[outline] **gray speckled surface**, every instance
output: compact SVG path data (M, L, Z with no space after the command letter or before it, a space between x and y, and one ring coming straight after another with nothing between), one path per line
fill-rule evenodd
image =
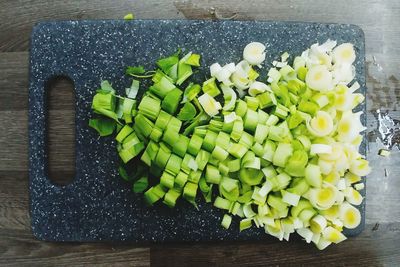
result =
M29 115L30 203L33 234L41 240L62 241L92 241L109 240L150 241L241 240L270 238L260 229L254 228L238 233L238 221L234 220L230 229L226 231L220 227L222 212L200 201L199 212L189 204L180 202L175 210L158 205L152 208L146 207L140 196L133 194L128 185L117 175L117 157L114 141L110 138L99 139L97 134L86 125L91 115L90 105L92 97L101 79L109 79L120 93L130 84L130 79L124 75L124 66L141 64L150 69L154 67L155 60L172 53L179 47L202 54L202 64L238 62L244 46L251 41L258 41L266 44L268 52L266 62L270 63L287 50L293 55L298 54L315 42L322 42L329 38L341 42L352 42L355 46L357 57L356 64L357 78L365 94L364 34L361 29L353 25L278 22L230 21L184 21L144 20L124 21L109 20L105 21L82 21L44 22L35 26L32 33L30 63ZM47 177L46 132L45 83L54 75L66 75L74 81L76 93L76 176L73 183L64 187L53 185ZM364 215L362 225L346 234L357 235L364 227ZM207 74L206 68L200 68L197 78ZM365 153L367 145L364 141L361 152ZM364 214L365 202L359 207Z

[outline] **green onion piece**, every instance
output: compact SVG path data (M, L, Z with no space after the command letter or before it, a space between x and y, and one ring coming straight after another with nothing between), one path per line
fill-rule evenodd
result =
M212 152L212 156L220 161L223 161L228 157L229 153L225 150L219 146L217 144Z
M256 96L257 100L258 99L259 106L262 110L263 109L273 106L274 104L272 96L272 93L268 92L264 92Z
M138 107L139 112L151 120L154 121L156 120L160 112L161 106L160 100L153 98L149 96L144 96L141 101Z
M199 67L200 65L199 61L200 59L200 55L198 54L191 53L189 57L186 59L184 63L188 64L189 65Z
M177 87L175 87L175 86L170 79L165 77L161 77L161 79L157 82L151 86L149 87L149 91L153 93L162 99L170 92Z
M134 130L130 127L131 126L125 125L120 131L117 135L115 139L116 139L117 142L122 143L126 137L127 138Z
M205 94L206 93L211 96L214 97L218 96L221 93L215 81L215 78L213 77L203 83L202 90Z
M197 112L193 104L189 102L186 102L182 108L180 110L177 116L177 118L181 120L182 121L187 121L191 120L196 116Z
M214 206L220 209L229 210L232 204L232 202L219 196L217 196L214 202Z
M187 182L184 188L183 195L184 198L189 202L193 204L195 204L195 200L197 192L198 186L198 184L197 183Z
M177 85L181 85L185 80L191 76L193 72L191 66L191 65L184 63L186 61L185 56L179 61L178 66L178 78L176 82Z
M152 131L155 126L149 119L145 117L141 114L138 114L135 118L135 126L136 126L138 131L145 137L149 137Z
M207 183L219 184L221 180L221 175L219 171L215 166L208 164L206 167L206 171L205 176Z
M273 157L273 161L272 161L275 166L284 167L286 166L286 163L287 161L293 153L293 149L291 145L292 144L280 143L279 143Z
M123 116L126 123L132 123L132 109L133 111L135 104L136 106L136 100L128 98L125 98L123 102Z
M180 157L184 157L186 153L188 146L189 142L189 138L183 135L179 135L179 138L177 142L172 146L174 148L172 149L173 153L174 153L180 156Z
M103 118L101 119L90 119L89 122L89 126L96 130L99 134L101 137L111 135L114 131L116 125L115 121Z
M161 110L158 117L157 118L155 122L155 126L162 130L165 130L170 121L172 117L171 115L162 110Z
M201 90L201 86L199 84L195 84L191 83L185 88L184 93L184 98L189 101L191 101L199 94Z
M174 147L179 140L180 140L180 136L177 130L172 127L170 127L168 126L163 135L162 139L164 142L168 144L172 147Z
M216 144L222 148L222 149L227 150L229 148L230 144L230 136L226 133L222 131L220 131L216 139Z
M205 136L202 144L202 148L203 148L209 152L212 152L216 144L216 139L218 135L218 134L210 130L208 130L206 136Z
M188 174L182 171L181 170L175 178L174 183L174 187L180 190L183 188L186 183L188 179Z
M247 108L247 106L246 102L242 101L244 100L239 99L236 104L235 112L237 116L242 117L246 114L248 106Z
M254 133L256 129L258 122L258 113L255 111L251 109L248 109L244 117L244 129L249 131L252 133Z
M210 153L202 149L200 149L197 155L195 160L198 166L199 171L200 170L204 170L205 167L210 158Z
M305 81L305 79L307 72L308 71L306 67L302 66L298 68L297 71L297 76L300 80Z
M230 135L233 140L238 141L241 137L243 133L244 129L243 126L243 122L241 120L237 120L233 123L233 126L232 130L231 135Z
M286 165L285 167L285 171L290 175L299 177L304 176L305 172L305 165L306 167L308 161L308 157L307 153L303 150L296 150L288 160Z
M160 178L160 184L163 185L163 186L171 189L174 185L174 181L175 177L171 174L165 171L164 171L161 177Z
M242 182L247 184L250 185L256 185L260 183L263 178L263 172L259 170L251 168L241 168L239 172L239 178Z
M234 143L229 147L228 152L233 156L239 159L241 159L245 154L248 150L245 145L236 143Z
M230 226L232 221L232 217L227 214L225 214L221 222L222 227L225 227L223 228L228 229Z
M148 187L148 178L145 176L137 180L133 185L133 192L136 193L141 193L145 191Z
M202 148L203 138L200 137L196 135L193 135L190 140L189 143L188 147L187 152L194 156L196 156L200 150L201 146Z
M161 138L163 133L162 130L157 127L154 127L150 135L150 139L154 141L155 142L159 142Z
M254 138L257 143L262 144L267 137L269 132L269 127L265 125L261 124L259 124L256 126Z
M239 224L240 232L251 227L252 225L252 218L245 218L247 219L242 219Z
M322 179L320 167L318 165L310 164L310 163L306 166L305 171L305 178L308 184L314 187L320 188L322 185Z
M155 163L159 168L164 169L171 155L171 151L167 146L167 145L163 143L159 143L159 145L160 147L155 159Z
M181 194L181 192L176 190L177 189L169 189L169 191L165 194L163 202L165 204L169 207L171 208L175 207L177 199L178 199Z
M165 111L171 114L175 114L181 100L183 92L180 89L176 88L172 90L165 96L165 97L161 103L161 108Z
M182 162L182 158L172 153L165 167L165 170L170 173L174 175L176 175L179 173L181 166Z

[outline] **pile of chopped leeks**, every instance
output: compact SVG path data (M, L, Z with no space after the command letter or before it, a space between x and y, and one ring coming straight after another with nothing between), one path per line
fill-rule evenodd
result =
M201 196L216 207L225 211L221 224L229 229L233 216L240 217L240 232L254 225L264 228L266 233L278 238L288 240L291 233L297 232L308 243L313 242L321 250L333 243L338 243L346 239L342 232L343 228L353 229L360 224L361 216L358 207L364 199L359 192L364 186L360 179L371 171L368 163L358 151L362 138L361 132L365 129L360 121L361 111L353 114L352 110L364 100L363 94L354 92L360 87L355 78L355 53L352 43L337 44L330 40L321 45L315 44L298 56L289 64L289 53L284 53L279 61L273 61L266 79L260 79L258 71L265 59L265 46L257 42L250 43L244 49L242 62L222 65L215 63L210 66L211 77L200 85L189 81L195 67L200 66L200 55L192 53L181 56L181 51L157 61L157 70L147 72L141 67L128 67L126 73L134 78L131 87L126 89L126 97L118 96L108 81L103 81L93 100L92 109L101 116L90 120L89 125L97 130L102 137L116 133L117 149L123 164L119 169L121 177L132 182L134 192L144 192L144 197L149 206L160 201L172 208L180 197L196 206L196 199ZM152 80L152 84L138 99L139 83L140 78ZM129 172L129 164L136 165L133 174Z

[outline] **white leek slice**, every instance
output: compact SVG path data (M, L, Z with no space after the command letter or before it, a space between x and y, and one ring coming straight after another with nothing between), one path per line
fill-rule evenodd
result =
M260 65L265 59L266 55L265 51L266 47L262 43L256 42L252 42L248 44L247 44L243 52L243 58L247 61L252 65Z
M215 77L216 74L221 71L222 68L219 63L215 63L211 65L210 68L210 75L213 77Z
M345 190L346 186L346 182L344 178L341 178L338 183L337 185L337 189L340 190L340 191Z
M343 63L348 64L352 64L355 60L356 57L354 48L352 44L350 43L344 43L340 45L333 49L332 56L333 54L333 59L334 63L343 64Z
M259 191L260 192L258 192L260 196L265 197L272 189L272 184L267 180L263 185Z
M255 96L266 91L268 91L272 92L271 88L267 85L264 83L258 81L254 81L256 82L251 83L248 91L250 96Z
M333 169L334 163L334 162L321 159L320 157L318 160L318 165L320 168L322 174L327 175L331 173Z
M361 204L363 200L363 198L359 192L353 188L351 187L347 187L344 191L344 195L346 199L346 201L353 205L355 205L357 206Z
M359 176L364 176L368 175L371 171L371 169L367 160L363 159L359 159L352 161L350 164L350 168L349 168L351 172Z
M338 65L335 65L332 72L333 83L335 84L344 83L342 84L347 84L351 82L354 79L355 75L355 68L353 65L347 64L342 64Z
M316 247L320 250L322 250L329 246L332 242L331 242L327 240L322 237L318 240L320 241L316 244Z
M228 81L229 81L229 79L232 73L226 68L221 68L221 70L220 71L216 73L214 77L219 81L225 83Z
M307 128L310 132L312 134L320 137L329 135L333 130L333 120L332 118L327 112L323 111L318 111L315 117L310 120L307 124Z
M212 97L206 93L203 94L203 95L198 98L198 100L201 105L206 113L212 117L218 114L221 107L220 103L218 102Z
M294 194L284 190L281 190L282 197L282 201L288 204L293 206L297 206L301 196L296 194Z
M231 112L231 113L224 115L224 122L226 123L230 123L236 120L237 116L235 112Z
M353 93L360 88L360 85L356 80L351 86L349 89L349 92L352 93Z
M328 91L333 89L333 84L332 75L325 65L318 65L311 67L308 71L306 75L306 84L312 89L323 92Z
M235 106L237 98L237 96L235 92L232 88L227 86L223 84L221 86L222 93L223 91L224 99L229 99L229 102L224 104L223 110L231 110Z
M320 233L326 228L327 224L327 220L321 215L317 215L313 217L310 222L310 228L313 233Z
M302 221L298 218L295 218L293 221L294 230L295 229L299 229L304 227L302 226L304 226Z
M328 154L332 153L332 146L323 144L312 144L311 146L310 153L313 154Z
M359 191L365 188L365 187L364 183L358 183L354 185L354 188Z
M362 124L360 120L360 115L361 117L362 112L353 113L350 111L343 113L337 127L338 137L337 137L339 141L346 142L350 142L354 140L359 134L361 132L365 130L366 129Z
M321 234L316 234L314 233L312 238L312 242L316 245L317 245L321 237Z
M359 210L348 203L344 202L340 207L340 218L343 222L344 227L348 228L349 229L353 229L357 227L360 224L361 220L361 215Z
M332 149L331 153L327 154L323 154L319 155L319 158L323 160L330 161L336 161L339 157L343 156L344 149L342 145L343 144L337 143L333 143L329 145L333 148Z
M340 205L344 202L345 198L344 193L342 191L338 191L335 204L338 205Z
M309 190L308 192L309 198L311 204L318 209L323 210L329 209L331 207L335 204L337 197L338 191L336 187L325 182L322 188L314 189L314 188Z

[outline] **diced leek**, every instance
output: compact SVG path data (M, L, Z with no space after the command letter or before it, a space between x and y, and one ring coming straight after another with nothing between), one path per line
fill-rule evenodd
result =
M239 159L241 159L245 154L248 150L244 145L236 143L234 143L229 147L228 151L231 155Z
M247 148L250 148L254 142L254 137L246 132L243 132L241 137L239 141L239 144L243 145Z
M247 184L250 185L256 185L260 183L264 176L263 177L263 172L259 170L250 168L241 168L239 172L239 177L242 182Z
M220 209L229 210L232 204L232 202L226 199L222 198L218 196L217 196L214 202L214 206Z
M293 149L291 145L292 144L280 143L279 143L274 154L273 159L273 164L280 167L285 167L286 165L287 160L290 158L293 153Z
M189 174L188 179L188 181L193 183L198 184L201 178L202 172L200 171L196 171L192 170Z
M271 162L273 161L273 157L276 149L276 143L271 140L267 140L264 145L264 156L263 154L262 158Z
M222 131L220 131L216 139L216 144L223 149L226 150L229 148L230 144L230 136L226 133Z
M208 183L219 184L221 180L221 175L219 171L215 166L208 164L206 167L205 178Z
M236 159L234 159L229 161L227 165L229 169L229 172L236 172L240 170L241 162L240 158Z
M178 64L178 75L176 83L177 85L181 85L185 80L191 76L193 72L191 66L191 65L185 63L187 59L191 57L190 56L188 53L189 57L187 57L187 55L180 60Z
M142 142L140 142L127 149L123 149L119 151L119 155L125 164L126 163L138 155L144 148L144 143Z
M164 111L161 110L155 122L155 126L162 130L166 129L166 128L170 121L172 117L172 116Z
M230 226L232 221L232 217L227 214L225 214L222 220L221 225L226 229L228 229Z
M263 109L270 107L274 105L273 96L273 94L269 92L265 92L256 96L258 100L259 106L262 110Z
M126 125L119 131L119 132L116 137L117 138L115 138L117 142L122 143L126 137L127 138L132 132L133 134L133 130L130 126Z
M144 96L140 102L138 108L139 112L151 120L154 121L156 120L160 112L161 108L161 104L160 100L153 98L149 96Z
M242 219L239 224L240 231L246 230L247 229L251 227L252 225L252 219L250 218L245 218L247 219Z
M220 91L215 81L215 78L210 78L210 79L204 82L202 86L202 91L213 97L218 96L220 93Z
M165 171L164 171L161 177L160 178L160 184L164 186L164 187L171 188L169 189L173 188L174 184L174 179L175 179L174 175L171 174Z
M281 77L281 73L275 68L271 68L268 73L267 76L273 79L274 83L275 82L279 81Z
M254 133L258 124L258 113L255 111L251 109L248 109L245 115L243 120L244 122L244 129L245 129L253 133Z
M184 98L183 102L187 101L191 101L199 94L201 90L201 86L199 84L195 84L191 83L185 88L184 93Z
M162 109L170 114L175 114L177 110L179 104L182 97L183 93L180 89L176 88L174 88L174 89L167 93L167 94L161 103L161 107Z
M188 179L188 174L182 171L181 170L175 178L174 183L174 187L176 187L178 189L182 189L186 183Z
M305 165L306 167L308 161L308 157L307 153L303 150L296 150L289 158L285 167L285 171L289 174L293 176L304 176L305 172Z
M198 98L198 100L204 110L208 115L212 117L218 114L220 109L222 108L221 106L213 97L206 93L203 94L203 95Z
M111 135L114 131L116 125L115 121L107 119L90 119L89 122L89 126L93 128L98 132L100 136L106 136Z
M292 206L297 206L300 199L300 195L294 194L284 190L281 190L282 197L282 201Z
M184 62L189 65L199 67L200 65L199 60L200 62L200 55L198 54L191 53L190 55Z
M239 99L236 104L235 111L236 115L240 117L242 117L246 114L247 110L247 106L246 102L242 101L244 100Z
M291 180L291 178L289 175L284 172L280 173L274 177L269 178L268 180L272 185L272 191L276 192L286 188L289 184Z
M210 153L202 149L200 149L196 157L196 162L199 170L203 170L205 167L210 158Z
M149 138L155 142L159 142L161 138L163 133L162 133L161 129L157 128L159 127L154 127L152 130L151 134L150 134Z
M171 155L171 151L167 146L167 145L163 143L159 143L160 147L160 148L155 159L155 164L159 167L163 169L167 163Z
M254 111L258 109L259 105L259 103L258 98L249 96L245 96L246 106L247 104L248 110L254 110Z
M290 185L290 188L287 189L288 192L299 195L303 195L308 191L310 187L307 182L304 178L294 178Z
M317 165L312 164L308 164L305 169L305 178L308 184L314 187L320 188L322 185L322 179L320 167Z
M251 148L251 149L255 154L256 156L260 157L260 158L264 156L264 147L260 144L256 142L255 142Z
M132 109L133 111L135 104L136 106L136 100L128 98L125 98L123 102L123 116L126 123L132 123Z
M189 138L183 135L179 135L179 138L177 142L171 146L174 148L172 149L173 153L174 153L180 156L180 157L184 157L188 147L189 142Z
M187 182L184 188L183 193L183 197L189 202L193 204L195 203L196 193L197 195L198 184L190 182Z
M176 205L176 202L179 197L181 194L181 192L176 190L177 189L171 188L173 189L169 189L169 191L165 194L163 202L165 204L169 207L172 208Z
M325 228L322 233L322 237L328 241L337 244L347 239L341 232L334 228L330 226L329 226Z
M165 170L170 173L174 175L176 175L179 173L181 166L182 160L183 159L178 156L172 153L165 167Z
M190 140L189 143L188 147L187 152L194 156L196 156L198 153L201 147L203 142L203 138L200 137L196 135L193 135Z
M210 130L208 130L206 136L205 136L202 144L202 148L209 152L212 152L216 144L216 139L218 135L218 134Z
M230 135L233 140L238 141L241 137L243 133L244 128L243 127L243 122L240 120L236 120L233 124L233 129L232 127L231 135Z
M188 174L193 168L190 166L193 164L189 162L195 162L195 160L193 156L189 154L185 154L185 155L182 161L181 167L182 171L183 171Z
M219 146L217 144L212 152L212 156L217 159L221 161L223 161L228 157L229 153L225 150Z

